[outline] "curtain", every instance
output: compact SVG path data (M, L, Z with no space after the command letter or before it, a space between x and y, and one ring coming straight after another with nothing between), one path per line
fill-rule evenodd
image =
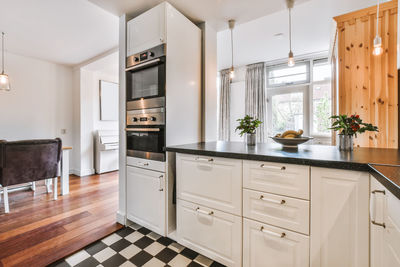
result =
M230 85L229 70L222 70L221 73L220 86L219 117L219 121L218 140L227 141L231 140L230 139Z
M265 141L266 123L266 85L265 87L266 79L266 75L264 63L255 63L247 66L246 70L245 83L245 114L258 119L263 122L257 130L256 133L257 142L261 142L261 143Z

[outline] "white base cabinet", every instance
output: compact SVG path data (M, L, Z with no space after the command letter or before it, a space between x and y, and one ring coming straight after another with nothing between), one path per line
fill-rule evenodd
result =
M368 214L369 202L369 174L365 172L360 172L334 169L311 167L311 204L310 259L311 267L335 267L339 266L356 267L362 267L369 266L369 218Z
M368 173L364 172L276 163L241 160L193 155L177 154L177 232L178 242L216 261L228 266L263 267L370 267L369 239L369 200L370 178ZM388 198L387 203L398 203L388 205L382 216L387 222L386 230L377 229L375 234L378 245L370 248L376 250L375 257L378 264L371 267L400 266L399 254L400 226L399 200L394 198ZM382 258L386 258L386 263L382 264Z
M166 228L165 224L166 220L166 209L165 178L165 174L160 172L127 166L126 172L127 176L127 219L135 222L161 235L166 235Z
M370 227L371 235L371 267L385 267L400 266L400 200L396 197L374 178L371 175L370 215L371 217L371 223Z
M196 203L240 216L242 215L242 161L240 160L191 155L177 154L177 198Z
M242 218L234 215L178 199L177 204L177 233L179 243L221 263L228 266L241 266L242 244Z
M243 226L243 267L309 267L309 237L305 235L300 234L290 231L246 219L244 219Z

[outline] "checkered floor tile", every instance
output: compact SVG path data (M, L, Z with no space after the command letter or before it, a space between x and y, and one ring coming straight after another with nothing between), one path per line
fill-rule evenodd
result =
M215 267L224 266L181 245L168 238L159 235L145 228L138 225L123 228L107 237L88 246L84 249L68 257L50 265L52 267L68 267L72 266L87 267L129 267L133 266L156 267L161 266L182 267L186 266L195 267Z

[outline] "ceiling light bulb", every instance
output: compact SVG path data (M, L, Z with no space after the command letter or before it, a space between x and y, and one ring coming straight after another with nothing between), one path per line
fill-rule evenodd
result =
M288 65L289 67L293 67L295 64L294 55L293 57L293 53L291 50L289 53L288 61Z
M373 55L377 56L382 54L383 52L382 44L382 40L380 36L379 35L375 35L377 36L374 38L373 44L374 42Z
M231 79L232 80L235 76L234 68L232 66L229 73L230 80Z
M0 73L0 90L5 90L9 91L10 89L10 85L9 78L7 74L2 73L1 75Z

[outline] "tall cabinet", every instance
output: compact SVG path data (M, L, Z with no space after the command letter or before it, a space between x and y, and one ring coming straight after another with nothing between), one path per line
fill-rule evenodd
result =
M372 55L373 41L376 35L376 17L377 7L375 6L335 17L337 24L338 72L338 94L339 114L358 114L365 121L378 126L380 133L370 132L359 136L355 140L355 146L365 147L398 148L398 111L397 56L397 0L393 0L380 5L379 20L379 33L382 38L383 54L376 56Z
M201 30L187 18L166 1L126 22L126 57L136 54L163 44L165 48L165 146L193 143L201 141ZM126 219L139 224L161 235L173 237L176 226L176 211L174 197L174 183L175 155L166 152L166 161L159 161L133 157L126 157L126 148L119 150L124 153L126 165L124 170L126 186L126 197L119 202L126 202ZM121 120L127 121L124 115Z

